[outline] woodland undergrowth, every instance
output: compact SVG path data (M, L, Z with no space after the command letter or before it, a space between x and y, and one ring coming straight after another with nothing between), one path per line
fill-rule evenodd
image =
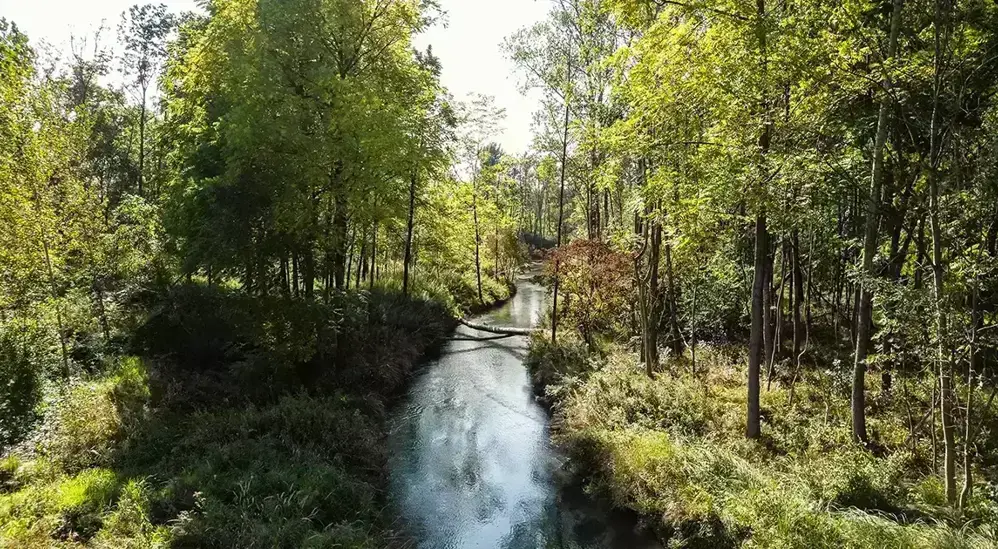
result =
M849 428L848 383L817 367L801 373L793 384L779 375L762 395L764 437L756 442L744 438L746 349L729 345L699 347L695 372L689 354L664 360L661 370L649 379L635 353L614 344L590 354L585 344L569 335L553 346L547 338L535 338L528 362L535 382L555 411L554 438L567 450L576 473L586 480L590 491L610 497L617 505L637 511L644 522L672 547L823 547L986 548L998 544L998 509L992 484L981 483L962 514L947 506L940 478L932 473L933 461L926 443L911 445L903 419L906 407L899 395L881 395L870 418L876 444L865 448L853 442ZM928 399L930 394L917 394L909 387L908 399Z

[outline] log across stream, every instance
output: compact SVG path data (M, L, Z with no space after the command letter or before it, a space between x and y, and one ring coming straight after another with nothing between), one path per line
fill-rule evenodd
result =
M498 335L503 337L522 336L529 336L538 331L536 328L527 328L495 326L477 323L466 319L457 319L460 324L475 331ZM466 336L455 336L454 340L464 339L473 341L478 339L485 340L499 338L491 338L472 335Z
M635 533L635 519L627 514L614 512L585 496L578 486L562 481L564 459L549 442L549 415L536 401L524 363L529 333L533 332L547 300L546 290L525 276L518 279L518 293L499 310L465 321L439 358L428 364L413 384L405 400L394 410L390 449L392 500L400 519L399 526L414 537L418 548L489 548L586 547L639 549L658 546L648 538Z

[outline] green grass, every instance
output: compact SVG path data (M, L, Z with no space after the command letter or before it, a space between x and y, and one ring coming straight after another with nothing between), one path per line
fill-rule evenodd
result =
M877 454L852 444L847 424L848 398L828 393L814 378L797 383L794 404L790 405L789 390L778 383L762 395L765 437L757 443L743 439L745 406L744 372L738 349L701 349L697 375L691 374L689 360L671 361L655 379L648 379L632 354L612 348L604 359L589 357L585 366L567 364L580 358L574 343L567 337L557 346L536 342L528 362L537 379L555 380L545 388L556 410L555 438L568 450L579 473L590 481L591 490L608 495L618 505L636 510L673 547L868 548L998 547L998 504L977 492L969 510L961 517L942 505L938 479L924 474L919 457L904 450L903 435L890 428L889 408L874 418L884 440L894 446Z
M115 452L126 437L128 427L135 428L150 396L143 362L133 357L122 360L111 373L94 380L76 382L53 404L32 444L24 444L19 453L9 454L3 461L4 490L0 495L0 547L74 547L88 543L94 547L154 547L165 529L151 527L147 518L127 509L144 496L140 485L126 479L115 468ZM129 536L112 535L113 540L108 537L111 532L129 530Z

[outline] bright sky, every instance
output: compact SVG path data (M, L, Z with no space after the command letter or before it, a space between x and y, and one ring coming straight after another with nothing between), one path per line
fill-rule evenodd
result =
M532 114L537 106L537 94L527 98L518 93L517 76L501 49L503 39L522 27L530 25L544 18L549 8L549 0L440 0L442 7L447 13L446 27L439 24L417 39L417 45L423 48L430 43L443 65L442 82L456 98L461 99L474 92L495 96L497 105L505 109L507 114L502 135L497 140L508 153L524 152L530 145ZM12 21L37 45L42 40L63 51L69 51L69 37L73 34L81 37L90 35L105 21L107 28L101 40L116 40L121 13L131 5L142 0L0 0L0 16ZM164 3L174 12L197 9L194 0L154 0Z
M527 97L520 95L517 74L501 48L503 40L520 28L531 25L545 18L550 8L550 1L544 0L440 0L441 7L447 12L447 26L436 25L416 41L420 47L430 44L442 64L442 82L456 98L461 99L472 93L481 93L495 96L497 106L506 109L503 135L497 140L507 153L523 153L530 146L532 116L539 104L539 94L533 92Z

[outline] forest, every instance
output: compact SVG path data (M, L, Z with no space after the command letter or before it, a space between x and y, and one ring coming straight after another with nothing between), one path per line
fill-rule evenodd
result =
M991 548L998 544L998 5L986 0L549 0L546 19L526 22L500 45L522 89L539 97L529 151L505 151L498 143L506 111L487 93L457 98L441 83L446 65L416 38L447 19L445 2L429 0L201 0L195 12L178 13L161 4L137 5L61 51L40 45L0 12L0 547L425 547L391 498L393 416L413 379L466 332L453 332L459 323L516 298L527 272L547 293L538 326L517 329L478 325L490 339L528 336L525 363L534 397L549 414L551 442L565 457L560 467L594 499L627 512L663 547ZM523 547L564 547L548 538Z

